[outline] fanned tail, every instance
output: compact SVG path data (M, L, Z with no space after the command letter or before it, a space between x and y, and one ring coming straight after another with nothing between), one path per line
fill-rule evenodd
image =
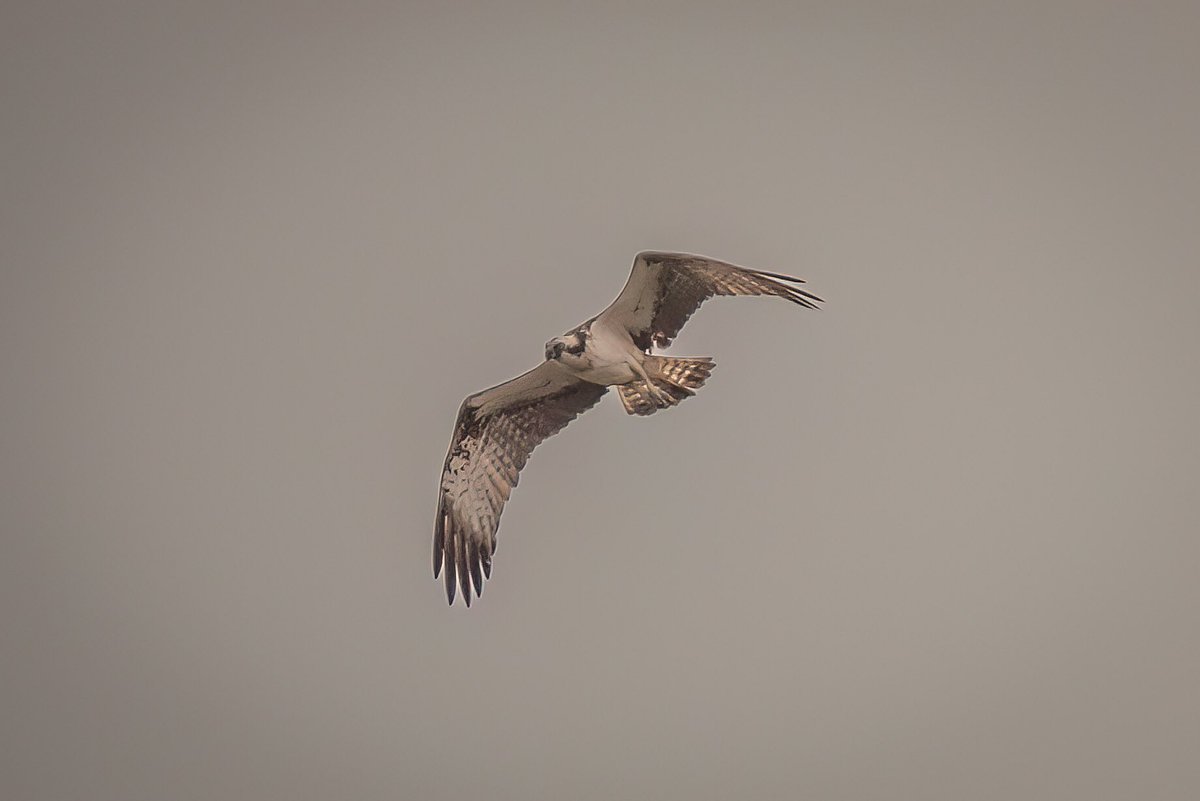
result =
M715 367L715 362L706 357L694 358L676 358L660 356L647 356L643 366L656 387L666 393L667 397L659 399L651 394L646 382L639 379L617 387L618 391L627 413L644 416L652 414L660 409L673 407L694 394L706 381Z

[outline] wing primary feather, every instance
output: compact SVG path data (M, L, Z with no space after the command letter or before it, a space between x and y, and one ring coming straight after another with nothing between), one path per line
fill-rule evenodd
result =
M746 268L741 268L751 273L757 275L794 283L806 283L805 279L800 278L788 275Z
M824 302L821 298L793 287L783 285L772 282L772 287L780 292L779 296L810 309L819 310L819 307L815 306L812 301Z
M470 583L471 579L467 563L467 537L468 531L459 532L459 537L455 547L456 565L461 593L468 608L472 601Z
M784 298L805 308L816 310L820 310L820 307L817 306L805 297L795 293L788 293L783 296Z
M481 571L481 558L479 546L476 541L472 540L469 546L469 564L473 586L477 597L482 597L483 577Z
M443 558L445 526L445 509L443 504L439 504L437 519L435 523L435 534L433 546L433 557L434 579L438 578L442 566Z
M445 541L445 552L444 567L445 571L444 580L448 603L452 606L455 598L456 572L454 555L456 536L454 529L454 520L452 516L449 518L451 531Z
M804 279L771 272L752 270L746 270L754 275L771 279L798 284L806 283ZM817 302L824 302L823 299L812 293L795 286L789 286L785 284L776 284L782 289L789 293L801 296ZM802 304L810 308L817 309L818 307L807 304Z
M822 298L806 291L788 286L790 293L810 301L821 302L825 302ZM818 307L809 303L808 308L818 309Z

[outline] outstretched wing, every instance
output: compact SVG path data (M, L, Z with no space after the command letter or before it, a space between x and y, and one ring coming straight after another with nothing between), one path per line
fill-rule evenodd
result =
M470 607L472 582L476 596L481 593L484 577L489 577L501 513L532 450L598 401L608 388L580 380L556 362L546 362L511 381L468 397L461 406L442 475L433 545L434 577L444 568L448 602L454 603L456 577L466 603Z
M675 338L685 323L704 301L716 295L765 295L781 297L808 308L816 309L820 298L799 288L804 281L790 276L753 270L701 256L683 253L643 252L635 257L630 277L620 295L598 318L625 328L640 348L647 351L654 345L665 347Z

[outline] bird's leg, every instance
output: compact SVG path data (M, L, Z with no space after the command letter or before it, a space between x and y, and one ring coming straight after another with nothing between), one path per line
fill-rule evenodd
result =
M641 361L633 358L630 362L631 367L641 378L646 383L650 396L661 406L665 407L673 404L674 398L667 392L659 388L649 377Z

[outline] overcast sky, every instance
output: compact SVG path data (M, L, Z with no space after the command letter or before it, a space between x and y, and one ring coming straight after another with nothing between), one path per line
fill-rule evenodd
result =
M1200 796L1200 497L1200 92L1200 14L1191 3L24 3L0 11L0 796L25 801L428 799L1193 799ZM718 299L696 315L670 352L715 357L719 368L697 399L642 420L609 398L535 453L503 518L492 579L474 608L450 607L431 573L430 544L440 466L461 398L536 365L546 341L599 311L617 294L638 249L679 249L804 278L828 303L817 313L771 299Z

